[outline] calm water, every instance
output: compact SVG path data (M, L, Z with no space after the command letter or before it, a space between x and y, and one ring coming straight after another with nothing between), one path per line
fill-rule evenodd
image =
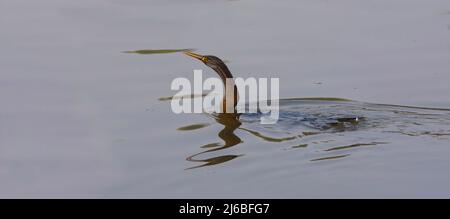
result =
M396 197L450 197L450 110L450 55L450 1L444 0L358 1L354 0L332 1L215 0L171 1L114 0L82 1L45 1L0 0L0 179L0 197L229 198ZM169 85L175 77L192 77L192 69L202 69L210 76L216 75L200 62L178 53L150 55L125 54L120 51L144 49L167 49L196 48L199 53L216 55L228 61L228 66L236 77L280 77L281 114L280 123L271 126L259 124L258 115L244 114L238 120L222 116L202 114L173 114L168 101L163 98L174 94ZM345 98L354 101L341 101L309 97L330 97ZM360 117L357 122L345 118Z

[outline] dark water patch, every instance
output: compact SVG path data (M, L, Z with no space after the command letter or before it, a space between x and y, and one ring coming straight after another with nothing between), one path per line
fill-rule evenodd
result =
M307 144L301 144L293 146L290 148L305 148L309 145Z
M193 169L202 167L211 166L224 163L234 159L238 157L243 156L243 154L239 155L227 155L219 156L211 158L205 159L195 159L191 157L187 158L188 161L195 162L205 162L204 164L192 167L186 168L185 170Z
M450 131L435 132L425 131L412 131L408 132L404 131L384 131L390 133L395 133L404 135L414 137L424 136L441 138L444 137L450 137Z
M302 135L305 136L310 136L320 134L320 132L302 132Z
M186 126L180 127L176 130L183 131L188 131L200 129L206 127L210 125L211 124L204 123L200 123L198 124L194 124Z
M349 156L351 154L346 154L344 155L332 156L328 157L324 157L310 160L311 161L317 161L332 160L342 158Z
M349 149L359 147L368 146L372 146L382 144L388 144L388 142L373 142L369 143L359 143L343 146L339 146L331 148L324 150L325 151L333 151L338 150Z
M219 147L222 145L219 143L211 143L201 146L201 148L212 148Z
M279 138L267 136L264 135L259 132L244 128L238 128L245 131L246 131L251 134L265 141L270 142L278 142L289 141L297 138L297 136L295 136Z

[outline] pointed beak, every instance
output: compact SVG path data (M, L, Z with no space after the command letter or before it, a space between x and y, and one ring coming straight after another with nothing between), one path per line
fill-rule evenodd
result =
M197 59L201 61L202 61L202 60L204 56L202 56L202 55L187 51L183 53L185 54L192 57Z

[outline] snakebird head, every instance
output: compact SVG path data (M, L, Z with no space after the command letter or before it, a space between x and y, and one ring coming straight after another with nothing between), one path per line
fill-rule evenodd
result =
M233 78L233 77L227 66L225 64L221 59L215 56L207 55L202 55L187 51L188 52L183 52L187 55L201 61L206 65L216 71L223 81L225 82L226 78Z
M233 77L227 66L225 64L221 59L215 56L207 55L202 55L187 51L188 52L184 52L185 54L201 61L206 65L211 68L219 75L222 80L222 81L225 86L225 91L226 95L223 98L222 107L223 105L223 112L230 112L230 111L227 107L227 102L230 103L232 102L233 108L236 107L238 100L239 96L238 95L238 91L236 85L233 85L234 89L226 89L227 85L226 84L227 78L233 78ZM229 99L232 98L232 100L227 101L227 99Z

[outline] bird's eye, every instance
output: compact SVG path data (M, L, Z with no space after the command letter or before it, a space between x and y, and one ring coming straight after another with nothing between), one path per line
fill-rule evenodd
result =
M206 57L202 57L202 61L205 62L209 61L208 60L208 58Z

